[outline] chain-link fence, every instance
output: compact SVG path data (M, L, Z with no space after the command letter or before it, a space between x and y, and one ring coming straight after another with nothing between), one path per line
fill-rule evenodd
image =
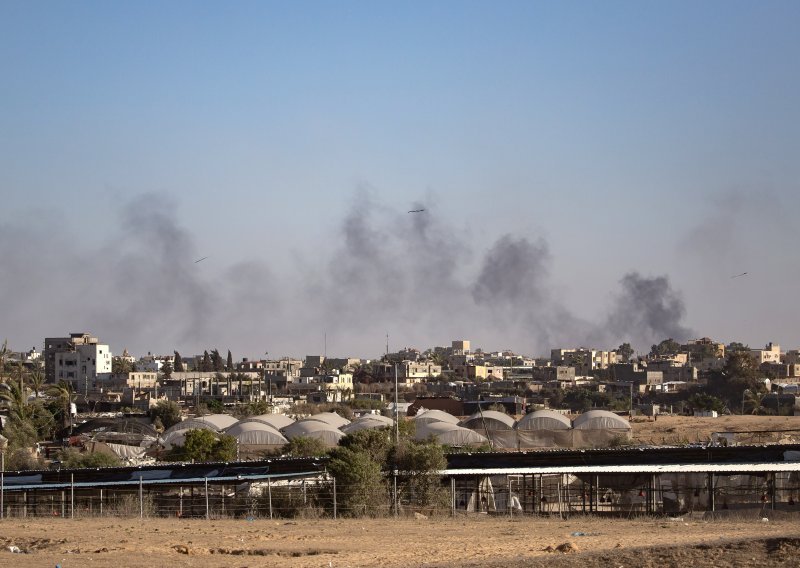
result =
M615 516L650 515L670 515L730 511L767 516L773 512L790 513L800 511L800 477L797 472L743 474L677 473L645 474L588 474L470 475L436 479L436 483L422 483L402 477L389 476L370 488L337 484L333 478L325 474L299 478L274 478L256 482L221 483L205 480L201 483L173 484L148 484L94 487L63 486L57 489L6 490L0 493L2 516L7 518L44 517L76 518L92 516L203 518L284 518L301 519L359 517L476 515L481 514L567 516L574 514L591 514Z

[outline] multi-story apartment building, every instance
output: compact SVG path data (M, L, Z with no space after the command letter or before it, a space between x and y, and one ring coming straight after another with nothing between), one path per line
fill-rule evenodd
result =
M607 351L583 348L551 349L551 358L552 364L558 366L563 365L575 367L578 374L588 374L590 371L598 369L606 369L611 365L617 363L617 355L616 351Z
M111 377L112 367L112 356L109 346L99 343L98 339L87 333L73 333L67 338L45 338L45 374L48 382L68 381L79 392L83 392L100 380L106 380Z

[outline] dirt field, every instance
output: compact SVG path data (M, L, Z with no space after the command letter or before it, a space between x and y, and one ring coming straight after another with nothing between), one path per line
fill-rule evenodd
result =
M784 430L795 430L790 432L741 434L736 437L740 443L800 443L800 417L776 416L739 416L733 415L714 418L700 418L680 416L661 416L655 421L646 417L634 417L631 423L633 430L633 442L640 444L666 445L709 442L712 432Z
M18 568L50 566L142 567L179 566L239 567L252 566L329 567L488 566L493 567L552 566L797 566L800 552L800 527L795 519L764 521L758 518L732 520L668 519L610 520L582 517L569 520L495 517L466 518L296 521L258 520L152 520L108 519L0 521L0 565ZM11 552L8 547L19 547L20 553Z

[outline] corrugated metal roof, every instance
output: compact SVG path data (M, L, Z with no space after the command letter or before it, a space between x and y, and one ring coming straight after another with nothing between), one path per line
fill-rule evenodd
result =
M254 481L279 478L283 479L293 477L305 477L315 475L320 475L320 471L311 471L288 474L284 473L272 474L246 474L229 476L185 478L179 479L141 479L119 481L101 482L76 482L72 484L68 482L50 483L41 483L20 485L4 486L4 492L9 492L29 490L49 490L66 489L72 487L76 489L87 488L97 488L117 486L138 486L141 482L142 486L163 485L189 485L203 483L207 480L209 484L224 482L239 482Z
M768 463L736 463L714 464L709 463L689 464L622 465L568 466L497 468L448 469L438 472L442 475L449 476L547 474L594 474L661 473L712 473L725 474L748 473L783 472L800 472L800 462L770 462Z

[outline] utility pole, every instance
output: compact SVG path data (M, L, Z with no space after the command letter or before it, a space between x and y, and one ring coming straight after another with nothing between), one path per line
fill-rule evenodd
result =
M398 372L397 363L394 363L394 373L395 405L395 440L396 444L399 444L399 413L398 382Z

